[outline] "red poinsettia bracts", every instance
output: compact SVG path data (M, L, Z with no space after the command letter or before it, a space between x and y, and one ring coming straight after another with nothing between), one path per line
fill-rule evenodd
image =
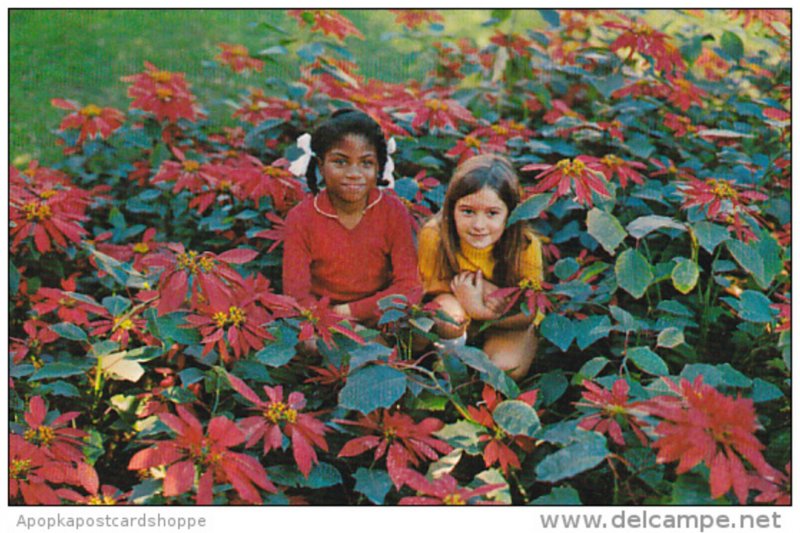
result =
M68 479L70 466L66 463L55 461L41 449L15 434L9 434L9 499L17 502L21 498L25 505L59 505L61 501L51 485L64 483Z
M131 84L128 89L128 96L134 99L130 107L152 113L159 120L167 120L174 123L182 118L191 121L195 121L202 115L196 107L194 94L193 96L183 74L160 70L154 64L145 61L145 72L125 77L121 80Z
M170 149L179 161L164 161L157 172L151 180L152 185L164 182L175 182L172 192L176 194L185 189L194 193L202 192L204 186L217 180L220 170L220 166L193 159L188 159L181 150L174 146Z
M280 119L287 122L291 121L295 115L303 119L308 112L308 109L304 108L298 103L293 100L269 96L266 96L262 89L250 89L250 93L248 97L233 114L233 117L239 118L244 121L256 125L268 119Z
M275 449L281 449L284 434L290 439L294 458L299 469L307 478L313 465L319 462L314 447L327 451L328 445L325 439L325 433L330 431L323 422L316 419L313 413L302 412L306 405L305 396L299 392L291 392L284 402L283 386L270 387L263 386L269 401L264 401L242 380L229 373L228 378L233 388L253 405L252 409L258 411L258 415L246 418L239 422L240 427L246 432L248 449L263 439L263 451L265 455Z
M514 306L521 297L527 308L528 312L534 316L541 315L545 315L553 309L554 305L553 297L547 292L554 287L550 284L543 281L524 279L515 287L501 288L491 294L492 298L502 299L506 300L506 304L503 314L508 313Z
M284 215L303 198L302 184L288 169L288 161L282 158L266 165L256 158L248 154L243 156L229 167L229 176L236 181L242 199L248 198L257 204L262 198L269 198L276 212Z
M137 452L130 460L128 470L140 470L167 465L163 486L163 495L168 498L178 496L191 490L195 485L195 478L198 473L196 504L207 505L213 503L212 489L215 483L230 483L242 499L248 503L259 504L263 501L258 488L274 493L278 490L268 478L265 470L256 458L246 454L230 451L234 447L244 443L246 436L232 421L222 416L211 418L205 434L201 422L181 404L176 407L177 416L169 413L159 413L159 419L177 434L174 440L157 442L154 446Z
M504 483L483 485L474 489L467 489L459 486L455 478L448 474L444 474L435 480L430 480L416 471L408 470L404 475L406 484L417 492L419 496L408 496L401 499L397 504L402 505L488 505L501 505L501 502L486 500L479 497L508 486Z
M439 23L444 22L443 16L438 12L434 10L418 9L390 9L390 11L395 14L395 23L405 25L410 31L426 23Z
M306 307L295 305L302 320L300 333L298 338L301 342L318 336L329 347L334 345L333 333L339 333L360 344L364 344L365 340L351 329L341 323L350 324L349 320L345 319L333 311L330 306L330 298L326 297Z
M671 36L658 31L643 22L618 15L624 22L607 21L603 23L603 27L622 30L622 32L610 46L611 50L615 52L621 49L630 48L628 59L636 52L653 58L655 70L665 72L682 71L686 69L685 63L677 47L670 42Z
M531 190L535 193L542 193L555 189L551 204L558 198L567 195L573 189L576 196L576 201L589 207L593 206L592 191L600 196L611 197L607 187L604 174L600 169L600 165L594 162L592 157L582 155L572 159L563 159L554 164L530 164L521 168L522 171L541 170L533 179L540 180Z
M490 42L500 47L505 48L511 51L513 55L527 58L531 57L531 48L541 49L533 41L517 33L505 33L497 29L490 39Z
M411 125L413 129L418 130L426 124L429 130L444 129L458 130L460 123L473 124L477 121L470 111L454 99L448 97L448 91L437 93L432 91L418 99L413 99L403 105L399 112L404 113L413 113L414 117Z
M48 411L44 401L40 396L34 396L29 402L28 410L24 416L27 427L24 432L23 436L25 440L37 446L45 452L48 456L57 461L68 462L81 462L84 457L82 449L84 443L82 439L88 435L85 431L70 426L69 424L81 414L75 411L59 414ZM49 418L54 418L50 421L44 422Z
M615 175L619 180L620 186L624 189L627 185L629 180L638 184L644 184L645 177L635 169L645 169L646 165L642 163L634 161L626 161L613 154L608 154L601 158L597 158L589 156L585 156L587 163L591 163L594 168L598 168L603 174L607 182L611 182L611 180Z
M260 72L264 69L264 61L251 57L248 49L243 45L239 44L219 43L217 46L223 51L214 58L228 66L236 73L252 70Z
M497 462L506 477L510 469L520 469L521 465L517 452L512 450L511 444L526 452L532 451L534 446L534 439L521 435L509 435L494 422L493 412L504 399L491 387L485 384L482 394L483 404L478 406L467 406L470 416L479 424L486 428L487 433L480 435L478 441L486 443L483 452L484 464L489 467ZM533 390L520 395L515 399L533 406L536 401L538 390Z
M700 179L692 178L686 183L677 185L683 195L682 209L686 209L697 206L703 208L709 220L721 218L725 221L736 224L739 213L745 213L758 219L758 210L750 205L754 202L767 200L767 195L759 192L748 186L735 183L729 180L718 178ZM735 217L729 221L728 217Z
M776 471L771 477L755 476L750 476L750 484L752 488L760 493L754 499L754 503L769 503L775 505L791 505L792 499L791 482L792 478L791 473L791 461L785 465L785 473Z
M124 493L116 487L105 484L101 486L97 472L92 466L82 462L77 465L76 469L76 473L81 485L88 494L81 494L72 489L62 488L56 490L57 495L64 499L78 504L91 505L125 505L130 492Z
M186 251L182 243L168 243L162 253L150 255L143 261L147 267L160 267L164 269L159 279L159 296L158 311L160 315L178 310L184 303L191 287L191 304L197 307L201 295L204 302L233 302L233 286L242 286L243 282L241 275L232 268L230 264L242 264L252 260L259 254L254 250L240 248L229 250L218 255L210 252L199 253L193 250Z
M110 256L123 263L132 261L132 268L139 272L147 272L147 268L144 264L144 259L148 254L159 251L164 244L155 240L157 232L155 228L147 228L142 235L141 240L129 244L123 245L112 244L104 241L111 237L111 231L97 236L94 240L95 249L100 252ZM96 266L95 259L93 255L90 259L91 263ZM106 273L100 269L97 275L102 276L100 272Z
M342 424L356 426L367 430L370 434L352 439L343 446L338 455L340 457L352 457L373 449L375 462L385 455L387 471L396 488L400 488L405 483L409 464L418 467L425 461L437 461L439 457L452 451L452 447L431 435L443 427L443 421L430 417L416 424L410 415L399 412L393 412L384 409L361 417L358 421L336 420Z
M51 100L51 104L56 107L73 111L63 119L59 127L61 131L76 129L81 130L76 144L81 145L87 139L99 138L106 139L121 126L125 119L124 113L114 108L108 107L102 108L94 104L82 106L75 101L55 98Z
M608 434L615 443L621 446L625 446L625 442L620 424L619 419L626 421L631 429L642 444L646 446L648 440L641 428L647 424L636 417L646 414L643 410L638 409L639 402L630 402L628 397L629 385L625 379L617 379L609 390L588 380L583 381L582 403L577 401L576 405L592 408L597 411L580 419L578 426L583 429L591 430L604 434Z
M32 299L34 303L33 308L40 317L54 311L61 321L81 326L89 323L89 314L102 315L107 313L106 309L89 296L81 294L75 292L76 286L75 275L61 281L62 290L44 287L39 289Z
M351 21L335 10L305 10L291 9L287 11L287 15L295 18L301 27L311 26L311 32L321 32L327 35L333 36L342 41L350 35L363 40L364 36L355 26Z
M44 346L53 342L60 338L58 334L49 328L49 324L36 319L28 319L23 325L23 329L28 336L24 339L10 337L11 344L10 351L13 357L13 362L17 364L30 354L33 361L34 365L41 365L41 361L38 358Z
M659 396L642 404L648 413L662 420L654 429L659 438L651 445L658 450L657 461L661 463L680 461L675 471L679 474L687 472L702 462L710 469L710 483L711 498L718 498L732 489L740 502L745 505L750 487L750 479L743 459L747 461L759 475L775 479L779 475L765 460L761 452L765 448L753 434L759 428L752 399L734 398L724 395L709 385L703 383L702 376L698 376L693 383L683 378L678 386L668 379L663 380L677 396Z

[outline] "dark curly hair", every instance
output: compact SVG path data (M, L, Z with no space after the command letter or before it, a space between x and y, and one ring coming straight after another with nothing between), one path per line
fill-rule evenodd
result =
M358 110L351 108L344 108L336 111L316 128L312 134L311 148L315 156L311 159L306 173L306 177L309 189L313 194L317 194L319 190L317 174L319 163L331 147L347 135L357 135L363 137L375 147L378 164L378 186L384 186L389 184L381 177L387 160L387 143L380 125L368 115Z

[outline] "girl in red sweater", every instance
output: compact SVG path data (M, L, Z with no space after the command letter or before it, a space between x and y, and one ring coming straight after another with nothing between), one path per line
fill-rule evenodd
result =
M298 139L298 144L307 154L289 168L298 176L305 174L311 194L291 210L286 219L283 264L283 291L304 305L325 297L329 298L335 313L373 327L380 316L377 302L388 295L401 294L416 303L421 297L421 286L417 269L417 260L410 215L399 199L391 192L377 185L389 185L393 165L387 154L387 142L379 125L368 115L352 109L341 109L318 126L309 139L307 134ZM319 190L318 175L326 188Z

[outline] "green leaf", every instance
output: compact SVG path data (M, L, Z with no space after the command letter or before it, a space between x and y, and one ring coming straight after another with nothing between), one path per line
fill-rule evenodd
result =
M549 372L545 374L537 381L536 386L540 392L540 397L542 402L545 406L553 403L561 397L569 386L569 384L562 371L558 369Z
M91 354L96 357L106 355L115 351L119 349L120 345L119 343L113 341L109 341L105 340L92 344L91 350Z
M436 437L441 439L450 444L453 448L462 449L467 453L471 455L481 455L482 449L479 440L479 436L486 433L483 426L464 420L460 420L452 424L445 425L442 429L434 433Z
M373 361L380 360L387 360L392 353L392 349L376 342L361 345L350 351L350 361L349 363L351 372Z
M780 247L770 235L764 235L761 240L747 244L737 240L728 240L726 245L736 261L742 268L752 275L757 284L763 289L768 289L775 277L783 267L780 257Z
M514 397L518 396L520 391L514 380L498 368L488 357L482 350L468 346L462 346L455 351L455 355L468 366L479 371L483 380L497 390L507 397Z
M487 485L502 484L503 486L486 493L485 498L491 500L507 505L512 505L512 497L510 491L510 486L500 470L496 468L492 468L483 471L475 475L474 480L467 487L474 489Z
M87 371L87 366L83 366L73 363L54 362L52 363L47 363L30 377L29 376L28 381L35 381L45 379L61 378L83 374Z
M107 378L118 380L125 380L135 382L139 380L144 373L144 368L137 362L129 358L129 352L126 351L107 355L101 357L100 364L103 371Z
M159 317L155 316L154 310L148 321L148 330L150 331L167 345L174 343L185 344L192 344L200 342L201 338L199 332L190 327L183 327L187 325L184 319L186 313L182 312L175 312L163 315Z
M21 279L20 273L13 261L9 261L9 295L14 296L18 292Z
M667 366L663 359L654 352L648 347L636 347L628 349L627 357L641 370L647 373L655 375L668 375L669 371Z
M657 215L649 215L637 218L628 224L626 228L629 234L635 238L640 239L653 231L664 228L670 228L685 231L686 226L669 217Z
M333 466L327 463L321 462L314 466L307 479L298 470L294 465L278 465L267 468L268 475L271 480L279 484L295 488L304 488L319 489L338 485L342 483L342 477L340 472Z
M276 342L267 341L264 347L255 354L256 359L266 365L276 368L281 367L288 363L296 354L295 345Z
M354 410L367 414L379 408L390 408L405 392L407 382L405 374L395 369L385 366L370 366L356 371L348 377L345 387L339 393L339 405L344 408Z
M62 322L50 326L50 329L63 338L76 341L88 341L88 336L82 329L74 324L67 322Z
M594 207L587 214L587 224L588 232L610 255L614 255L616 249L628 234L616 218L611 214Z
M739 316L744 320L759 323L769 323L773 321L778 312L777 310L770 307L772 303L763 293L751 290L745 290L740 294L739 309Z
M684 343L685 339L683 331L674 327L668 327L660 332L657 338L657 346L669 348L673 348Z
M547 494L534 499L530 504L531 505L568 506L566 505L582 505L578 492L573 488L569 486L562 487L555 487Z
M673 285L677 290L683 294L687 294L693 290L697 283L700 274L698 266L695 262L689 259L683 257L675 259L677 263L673 269L671 274Z
M615 267L616 278L618 286L623 289L636 299L642 298L654 277L651 265L643 255L636 250L628 249L621 253L617 259Z
M775 385L760 378L755 378L753 381L753 389L752 398L753 402L758 403L769 401L784 397L784 395L780 388Z
M597 376L610 361L605 357L599 356L600 357L595 357L584 363L577 373L573 376L572 383L574 385L580 385L585 378L591 380Z
M535 410L531 406L524 402L517 400L507 400L500 403L495 409L493 413L493 417L498 426L511 435L521 435L533 437L541 427L541 423Z
M720 41L721 46L725 56L732 61L737 62L744 56L744 45L740 37L728 30L724 31Z
M584 350L593 343L600 339L608 337L611 327L611 322L609 317L605 315L592 315L583 320L579 321L575 324L575 339L579 349Z
M595 432L578 430L582 434L576 442L565 447L545 457L536 467L535 472L539 481L552 483L575 476L580 473L595 467L602 462L608 453L605 437Z
M534 195L527 199L516 207L512 212L506 224L507 227L521 220L525 220L537 218L549 204L552 197L552 193Z
M539 327L542 336L555 345L562 351L567 351L575 336L575 328L571 320L568 318L556 313L550 313L544 318Z
M392 487L393 483L387 472L383 470L368 470L360 466L353 476L356 482L354 490L364 495L373 503L377 505L383 505L386 495Z
M706 221L700 221L691 226L694 233L700 245L710 253L713 253L717 246L721 243L729 239L729 233L725 227Z
M441 457L436 461L429 464L426 476L435 479L444 474L448 474L453 471L460 461L464 453L464 450L460 448L454 448L451 452Z
M115 317L119 316L130 307L131 301L124 297L117 295L103 298L102 305L108 310L111 315Z

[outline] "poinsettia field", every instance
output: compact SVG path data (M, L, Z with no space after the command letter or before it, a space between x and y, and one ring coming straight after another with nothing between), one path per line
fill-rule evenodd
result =
M263 24L264 51L224 42L213 60L231 76L246 76L253 88L224 102L201 102L192 91L199 81L149 61L124 78L130 103L126 110L55 94L51 104L63 110L63 121L52 126L63 157L10 168L10 387L9 492L12 504L704 504L788 504L790 500L790 332L791 290L790 23L788 10L732 10L712 13L725 24L708 25L709 11L661 12L656 20L639 11L541 11L542 27L510 30L511 10L483 11L488 42L451 38L439 12L419 10L379 12L397 28L378 45L416 41L435 65L423 78L393 83L363 76L346 43L366 38L344 11L288 11L285 27ZM508 221L527 220L543 240L547 274L542 287L510 287L516 312L543 313L538 353L530 374L517 383L493 366L479 348L415 350L412 338L431 337L435 309L392 297L382 300L379 330L356 330L324 304L308 309L281 293L282 226L286 214L308 191L287 167L299 154L294 141L334 110L349 105L369 113L397 143L394 190L420 225L438 210L454 167L472 154L495 152L508 156L522 175L525 199ZM229 106L233 128L209 120L209 105ZM270 74L276 65L299 65L299 77L288 80ZM298 345L316 337L318 354L299 354ZM374 341L381 332L390 346Z

